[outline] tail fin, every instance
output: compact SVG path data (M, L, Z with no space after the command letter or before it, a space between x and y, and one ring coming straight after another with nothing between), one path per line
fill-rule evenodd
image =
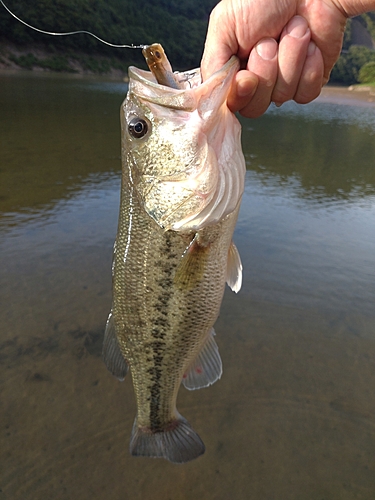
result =
M148 428L141 428L137 426L137 419L134 423L130 444L130 453L134 456L144 456L158 458L164 458L174 463L185 463L198 457L205 452L205 448L204 444L200 438L192 428L186 419L179 415L177 419L170 423L166 429L155 432Z

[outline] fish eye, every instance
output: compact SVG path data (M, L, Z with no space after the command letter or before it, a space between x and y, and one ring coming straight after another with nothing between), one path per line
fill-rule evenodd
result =
M145 136L148 131L149 126L147 122L141 118L135 117L129 122L128 126L128 130L131 136L135 138L141 138Z

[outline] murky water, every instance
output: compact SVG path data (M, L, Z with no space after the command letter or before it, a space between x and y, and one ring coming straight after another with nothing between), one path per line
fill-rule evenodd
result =
M119 198L120 166L119 107L126 89L124 84L102 80L48 75L0 74L0 500L95 499L232 500L329 500L374 499L375 491L375 107L339 105L320 102L303 107L286 105L255 121L244 121L243 143L248 167L245 195L235 237L244 265L244 284L240 294L226 293L216 331L224 365L223 379L210 388L191 392L180 389L179 409L206 442L206 455L181 467L162 460L130 458L127 446L136 409L130 378L120 384L106 370L100 358L103 331L111 300L111 252L116 230Z

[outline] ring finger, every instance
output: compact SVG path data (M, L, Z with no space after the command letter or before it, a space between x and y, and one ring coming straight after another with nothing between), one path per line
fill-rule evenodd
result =
M293 99L299 84L300 77L303 70L311 35L307 22L302 16L296 16L289 21L284 30L279 41L278 61L279 69L276 84L272 96L272 100L279 105L289 100Z

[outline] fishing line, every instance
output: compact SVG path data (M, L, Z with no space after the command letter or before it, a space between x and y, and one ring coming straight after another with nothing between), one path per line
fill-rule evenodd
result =
M29 24L18 17L8 8L2 0L0 2L7 11L9 13L18 21L28 27L40 33L49 35L58 36L65 36L77 34L87 34L93 37L102 43L112 47L119 48L144 49L147 45L136 45L132 44L130 45L122 44L124 45L117 44L113 44L102 39L96 35L90 32L85 30L81 30L69 32L58 33L45 31L35 27Z

